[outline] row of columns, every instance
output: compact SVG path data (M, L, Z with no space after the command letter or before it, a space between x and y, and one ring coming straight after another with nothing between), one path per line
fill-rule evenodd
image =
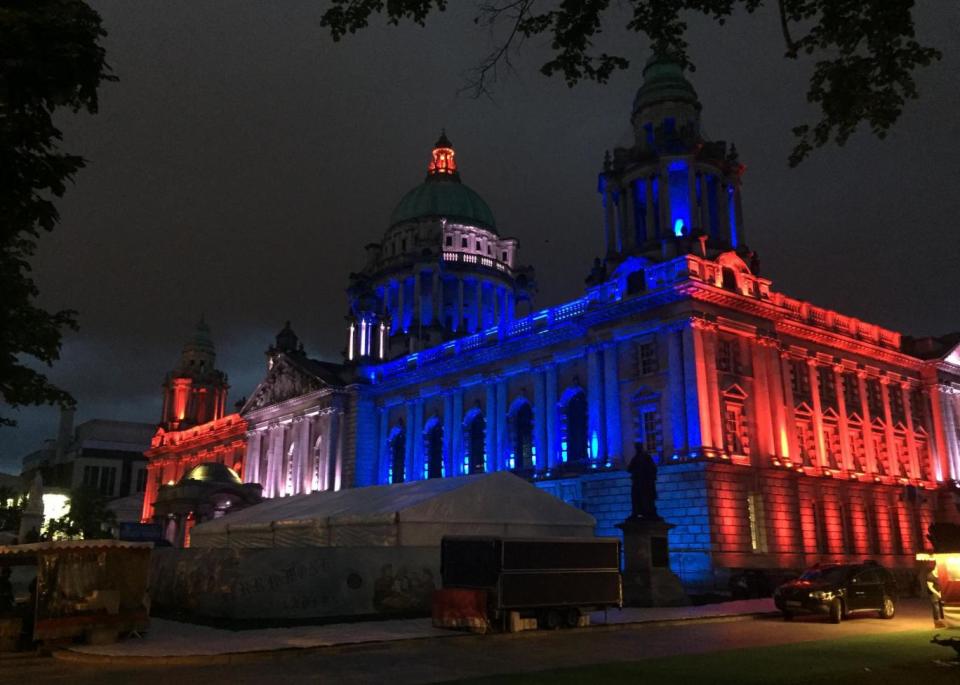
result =
M799 359L780 349L776 340L767 337L739 339L749 344L753 370L752 424L756 430L756 444L760 454L772 455L781 460L797 462L798 437L796 429L797 415L790 382L790 363ZM880 377L884 411L882 432L878 436L883 442L890 463L883 465L888 473L912 478L931 477L941 478L944 470L935 456L921 469L917 437L920 428L928 435L929 455L935 455L934 426L928 413L926 425L915 427L911 410L911 384L895 382ZM704 447L721 453L725 448L721 389L718 385L719 375L716 365L717 325L701 319L693 319L690 331L695 367L701 442ZM850 414L856 413L861 419L859 429L863 431L864 459L867 472L879 473L873 437L879 428L873 426L868 404L865 371L856 371L860 403L856 408L847 408L843 389L844 375L853 372L836 363L831 369L836 395L836 422L839 433L840 454L836 455L843 470L858 471L856 459L861 456L852 454ZM826 411L821 402L819 364L813 358L804 358L811 392L811 417L816 449L816 467L832 468L824 427ZM904 409L904 431L907 450L907 473L901 472L900 457L904 447L897 442L890 397L893 392L899 393Z
M487 280L482 278L443 274L439 268L417 270L414 275L389 281L384 287L383 308L381 315L391 317L390 335L407 332L418 325L431 325L436 323L446 327L446 317L449 311L453 322L452 331L471 333L499 324L508 323L514 319L516 303L513 290L495 280ZM423 286L424 279L430 284L425 295Z
M342 487L343 415L342 410L328 409L309 416L298 416L282 422L273 422L257 427L247 433L246 459L243 477L244 482L259 483L263 488L263 497L277 497L329 490L338 490Z
M591 347L587 353L588 381L584 390L587 399L588 449L597 451L590 457L602 464L619 460L622 456L622 441L620 423L620 399L616 345ZM558 467L562 461L559 430L562 407L558 389L558 365L550 363L529 372L532 387L533 445L537 471L545 471ZM486 423L485 442L486 472L509 469L510 435L508 419L517 399L508 397L508 379L504 376L488 378L480 406ZM465 420L472 407L464 407L465 390L457 387L443 395L443 416L439 418L443 424L444 475L464 475L466 453ZM424 478L426 471L425 434L426 423L431 417L424 416L424 407L429 398L422 397L404 402L402 415L405 434L406 476L407 480ZM390 406L380 407L379 434L380 453L379 482L388 482L390 459L388 440L395 422L389 420Z
M655 173L626 180L623 186L607 183L603 189L604 227L608 254L630 252L647 241L674 236L670 203L669 170L667 166L661 166ZM701 230L715 237L727 236L735 243L743 241L741 214L736 186L724 180L720 174L695 170L694 165L687 164L687 188L691 225L686 228L691 233ZM642 226L640 222L641 214L638 207L642 207ZM643 203L638 202L638 197L643 197Z

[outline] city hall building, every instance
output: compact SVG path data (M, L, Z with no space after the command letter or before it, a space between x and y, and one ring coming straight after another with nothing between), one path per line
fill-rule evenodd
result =
M143 519L153 520L156 495L204 460L225 463L269 497L511 469L597 518L597 534L617 535L614 525L630 515L629 476L623 471L639 442L658 462L658 509L670 524L670 565L689 588L723 587L731 570L799 568L819 561L874 558L889 566L911 566L931 521L960 519L960 335L918 340L778 292L758 271L758 260L747 244L736 149L701 133L701 104L679 65L665 58L650 59L632 110L633 145L608 154L599 177L606 255L591 266L582 298L547 309L534 309L535 271L521 263L517 240L500 235L491 208L461 180L454 148L444 134L435 145L425 180L400 199L381 242L367 245L365 265L351 276L345 360L341 365L310 359L288 323L267 352L267 374L237 414L226 416L211 355L198 367L168 376L164 421L149 455L151 476ZM171 388L182 388L194 401L177 399ZM209 407L194 417L188 407Z

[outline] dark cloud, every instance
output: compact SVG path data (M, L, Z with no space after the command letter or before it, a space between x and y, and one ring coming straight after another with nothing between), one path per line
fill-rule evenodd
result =
M45 306L78 308L82 330L69 338L52 376L80 399L79 418L109 417L154 421L160 412L159 385L201 312L209 319L234 399L250 392L263 372L263 350L287 318L315 355L335 359L343 344L346 275L363 262L363 244L381 237L393 204L424 175L429 148L444 125L457 149L464 180L490 202L502 233L519 238L522 259L537 266L543 305L576 296L601 239L595 178L605 149L628 141L629 113L647 47L634 36L609 33L611 43L634 57L635 67L606 86L588 84L571 89L536 72L547 52L533 41L516 60L516 73L497 83L494 101L457 96L466 74L489 49L489 36L474 26L469 2L431 21L428 28L379 26L334 45L318 24L324 3L190 2L95 2L110 32L107 55L121 81L104 87L100 115L63 118L67 147L91 159L61 206L63 225L43 240L36 271ZM921 101L911 104L887 142L860 133L843 148L821 151L796 171L786 168L791 126L815 116L804 100L809 64L786 61L774 14L738 18L720 31L707 21L692 21L689 37L697 70L691 77L704 104L705 128L712 137L735 141L747 168L744 196L748 241L762 255L764 272L776 289L908 333L938 333L958 327L955 219L960 215L960 183L954 158L960 127L960 58L956 55L959 16L949 3L926 3L918 8L920 37L944 50L945 60L920 74ZM20 429L0 431L0 469L15 470L21 456L55 431L56 411L32 408L19 412Z

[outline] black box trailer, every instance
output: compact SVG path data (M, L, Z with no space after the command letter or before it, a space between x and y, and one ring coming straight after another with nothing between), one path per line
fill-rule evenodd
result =
M615 538L529 538L461 537L444 537L441 543L441 576L444 589L484 591L488 623L506 625L510 612L517 618L536 619L538 627L553 628L579 626L583 613L622 604L622 585L620 573L620 541Z

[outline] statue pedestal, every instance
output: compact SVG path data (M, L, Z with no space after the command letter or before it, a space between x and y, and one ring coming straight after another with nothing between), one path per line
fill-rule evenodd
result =
M668 532L674 526L660 519L630 518L615 526L623 531L624 570L622 575L624 587L624 604L636 606L682 606L690 603L679 579L669 568Z

